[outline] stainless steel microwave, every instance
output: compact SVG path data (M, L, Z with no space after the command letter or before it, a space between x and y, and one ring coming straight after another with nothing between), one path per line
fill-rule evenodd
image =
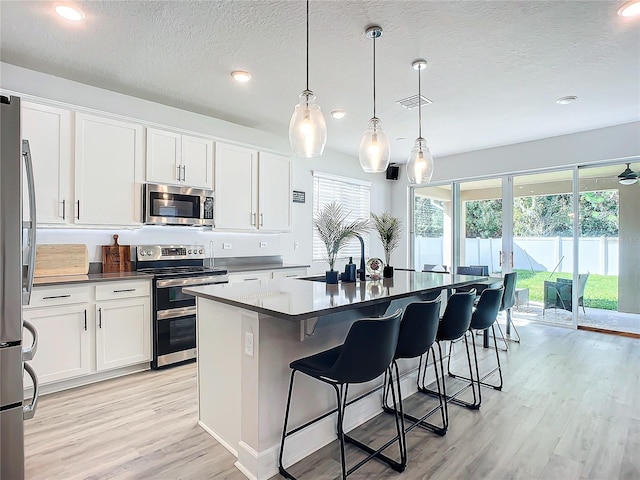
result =
M214 191L186 187L151 184L144 184L143 191L143 223L148 224L181 225L214 225Z

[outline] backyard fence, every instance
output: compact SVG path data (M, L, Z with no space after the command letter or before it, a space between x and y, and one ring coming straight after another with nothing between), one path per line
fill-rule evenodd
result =
M573 273L573 239L565 237L514 237L514 269L523 269L537 271L553 271L567 273ZM579 237L579 272L587 273L618 276L619 243L617 237ZM490 272L500 271L500 253L502 246L502 238L491 239L466 238L461 255L463 265L488 265ZM421 271L423 264L448 264L443 258L444 238L415 237L415 268Z

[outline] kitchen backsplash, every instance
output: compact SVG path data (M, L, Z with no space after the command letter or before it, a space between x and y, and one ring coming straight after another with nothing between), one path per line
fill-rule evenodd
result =
M101 262L101 246L113 244L113 234L119 235L118 242L122 245L167 245L171 244L194 245L204 245L209 256L216 258L250 256L282 255L281 234L235 233L216 232L193 227L149 226L145 226L139 229L131 230L123 230L111 229L105 230L83 229L47 229L37 228L37 244L87 244L90 262Z

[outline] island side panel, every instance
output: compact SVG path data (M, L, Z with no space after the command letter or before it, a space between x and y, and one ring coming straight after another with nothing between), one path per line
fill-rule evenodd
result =
M241 357L242 348L240 310L239 309L198 297L197 302L197 351L199 411L199 423L236 457L238 454L239 442L241 438Z

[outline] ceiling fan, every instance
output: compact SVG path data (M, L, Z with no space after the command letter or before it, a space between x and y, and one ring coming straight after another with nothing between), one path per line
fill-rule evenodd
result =
M618 175L618 182L623 185L631 185L638 182L639 173L635 172L630 169L630 163L626 163L626 168L623 172Z

